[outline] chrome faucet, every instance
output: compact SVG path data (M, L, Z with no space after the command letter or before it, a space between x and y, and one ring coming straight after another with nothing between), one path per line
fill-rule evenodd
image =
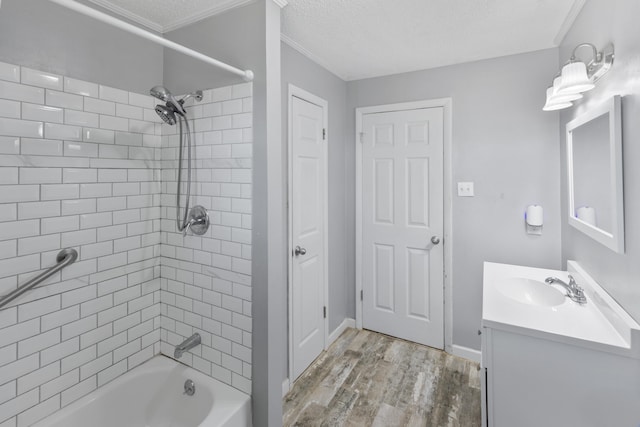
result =
M186 236L188 231L195 235L202 235L206 233L209 228L210 224L210 219L207 210L202 206L196 205L189 211L188 218L185 223L183 230L183 236Z
M179 359L184 353L193 348L201 343L201 337L197 332L191 336L175 347L174 356L175 359Z
M569 280L569 284L556 277L549 277L545 279L545 282L549 284L558 284L564 287L567 293L566 296L570 298L573 301L579 304L586 304L587 300L583 289L576 282L572 275L568 275Z

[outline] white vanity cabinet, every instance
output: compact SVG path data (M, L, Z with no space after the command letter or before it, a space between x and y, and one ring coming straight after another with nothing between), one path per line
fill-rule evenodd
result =
M483 302L482 339L482 371L483 425L491 427L590 427L640 427L640 326L597 285L576 263L569 262L570 273L499 264L485 263ZM588 303L582 306L566 298L561 304L549 305L536 299L535 290L521 299L514 299L514 292L502 292L511 280L531 279L543 285L546 277L553 276L566 280L569 273L585 288Z

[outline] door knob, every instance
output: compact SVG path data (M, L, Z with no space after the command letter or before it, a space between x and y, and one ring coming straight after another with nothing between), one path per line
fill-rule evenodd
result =
M431 239L430 238L432 244L437 245L440 243L440 239L436 236L432 236Z
M300 246L296 246L294 252L295 256L304 255L305 255L307 251L306 250L305 248L301 248Z

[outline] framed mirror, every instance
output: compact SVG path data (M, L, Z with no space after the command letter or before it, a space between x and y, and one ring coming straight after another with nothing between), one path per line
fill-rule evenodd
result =
M624 253L624 228L621 117L621 101L619 96L615 96L600 106L589 111L569 122L566 126L569 211L569 224L609 248L619 253Z

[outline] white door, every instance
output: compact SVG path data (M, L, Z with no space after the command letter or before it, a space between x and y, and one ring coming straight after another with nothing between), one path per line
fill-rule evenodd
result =
M363 327L397 337L438 348L444 348L444 255L442 239L444 226L443 215L443 107L367 114L363 115L362 158L362 248Z
M324 185L326 178L324 137L324 112L322 107L294 96L291 101L291 174L290 178L291 200L291 212L292 280L291 285L292 297L293 377L291 381L295 380L315 359L324 350L325 340L325 276L325 208Z

